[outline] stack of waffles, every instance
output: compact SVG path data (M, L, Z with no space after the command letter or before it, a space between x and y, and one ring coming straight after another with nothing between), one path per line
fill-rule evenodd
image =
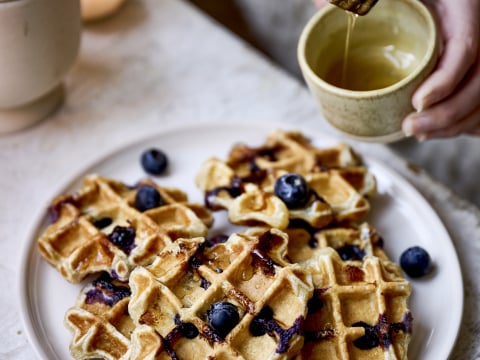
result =
M297 132L276 131L269 135L261 147L234 144L226 160L207 159L194 180L205 195L205 206L191 203L181 190L161 187L148 179L132 187L91 174L76 193L55 199L50 208L52 223L39 238L39 251L70 282L87 282L74 305L65 315L65 324L73 336L70 346L72 357L79 359L406 359L412 326L412 317L407 304L411 290L398 265L390 261L383 250L383 240L372 226L365 221L370 209L369 199L376 191L375 179L351 148L345 144L321 149ZM308 201L302 208L289 209L274 191L275 182L281 175L294 173L304 177L312 193ZM165 200L162 205L142 212L135 208L134 200L137 190L145 185L154 186ZM214 218L209 211L227 211L230 223L244 227L231 234L208 236Z

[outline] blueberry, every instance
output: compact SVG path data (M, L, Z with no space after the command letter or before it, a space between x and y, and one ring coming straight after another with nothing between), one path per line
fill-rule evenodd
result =
M308 186L304 178L297 174L293 173L289 173L282 176L276 180L274 188L274 194L278 197L285 203L287 207L291 209L295 208L299 208L305 206L308 201L310 193Z
M181 332L183 336L189 339L193 339L198 336L199 332L198 330L193 323L183 323L180 328Z
M189 322L183 322L178 314L177 313L174 317L174 322L181 334L185 337L189 339L193 339L199 335L199 331L198 330L194 324Z
M142 212L150 209L155 208L164 204L164 201L157 189L150 185L146 185L139 188L136 194L135 201L135 208Z
M307 304L308 312L308 314L313 314L319 311L323 308L323 301L317 297L316 298L315 296L310 299L309 300Z
M168 164L168 160L166 154L162 151L158 149L152 148L143 152L141 156L141 164L143 168L148 174L155 175L161 175L166 169Z
M96 280L92 283L94 288L90 289L86 294L85 302L88 304L101 303L111 307L124 298L131 295L129 288L125 286L116 286L112 283L113 279L107 274L103 274Z
M93 221L93 224L96 228L100 230L107 227L112 224L113 220L111 218L107 217L102 217L104 218L100 218Z
M403 252L400 258L400 264L405 273L411 277L414 278L420 277L424 275L428 272L430 268L430 264L431 260L429 255L426 250L418 246L414 246L409 248Z
M365 330L365 335L362 336L353 341L353 344L358 348L364 350L368 350L377 347L379 344L379 337L377 331L377 327L368 325L364 322L360 321L351 325L354 327L363 327Z
M211 327L220 337L224 339L228 334L238 323L240 319L238 311L235 305L228 302L219 302L212 304L207 312L207 317L208 323Z
M205 247L210 248L218 244L224 243L228 240L229 236L224 234L218 234L214 236L205 240Z
M268 332L268 322L273 319L273 310L269 306L265 306L259 313L259 314L255 316L251 323L250 322L249 330L252 335L256 337L258 336L262 336Z
M361 260L365 257L365 253L361 248L356 245L346 245L336 250L337 251L342 259L342 260L346 261L351 260Z
M108 236L108 239L116 246L122 249L126 254L130 254L130 253L135 246L135 241L136 231L133 227L128 227L116 226L113 230Z

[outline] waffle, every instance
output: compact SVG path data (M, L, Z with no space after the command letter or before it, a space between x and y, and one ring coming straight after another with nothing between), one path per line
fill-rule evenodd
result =
M97 279L83 288L74 307L67 311L64 322L66 327L73 335L70 347L71 355L76 359L100 358L105 359L119 359L126 354L130 347L130 333L136 328L128 314L128 304L130 296L130 290L127 283L115 280L105 273Z
M313 298L309 300L309 310L305 323L305 344L300 355L295 359L406 359L413 318L408 309L407 304L410 293L410 285L404 277L398 264L391 262L383 250L383 240L370 224L364 223L355 227L338 227L319 230L300 228L290 228L286 230L289 239L286 259L304 266L307 273L312 275L314 290ZM251 228L246 233L259 237L266 228ZM379 335L383 338L374 347L375 340ZM367 350L365 343L373 338ZM363 337L367 331L370 337Z
M331 3L341 8L341 9L349 11L359 15L366 15L376 3L378 0L327 0Z
M205 194L205 204L213 210L227 209L231 223L243 225L265 225L285 230L292 221L302 220L313 227L319 229L327 226L333 222L360 222L364 220L370 209L368 198L376 193L376 184L374 176L363 166L359 157L348 145L344 144L322 149L313 146L307 138L297 132L275 131L269 135L262 146L255 148L240 144L234 146L225 161L215 158L208 159L202 166L195 179L197 185ZM312 193L307 203L299 209L288 209L281 199L274 195L274 187L276 179L287 173L295 173L304 177Z
M190 237L205 236L213 221L210 212L200 204L188 203L186 194L177 189L161 187L149 180L145 180L132 187L116 181L91 174L85 178L81 187L75 194L57 197L52 203L49 210L52 222L38 239L38 246L41 254L70 282L77 283L83 280L87 275L107 272L116 279L127 281L130 272L135 266L148 264L164 247L181 237ZM164 205L141 212L134 207L135 195L139 188L148 185L155 187L163 199Z
M162 341L158 334L149 326L135 325L128 311L131 292L128 282L122 282L112 278L104 272L101 276L83 288L75 305L66 312L64 323L73 336L70 346L70 352L75 359L81 359L100 358L109 360L120 359L144 359L155 354L162 346ZM163 278L171 279L188 265L189 258L194 255L204 238L194 238L192 239L180 239L166 246L159 255L154 258L152 270L158 266L158 262L162 262ZM160 268L155 273L159 275Z
M333 248L327 247L317 252L313 258L307 261L306 265L313 277L314 295L309 302L309 310L305 325L305 342L300 355L295 359L403 359L407 359L407 350L412 328L412 316L407 307L407 303L411 290L409 283L401 276L401 272L395 266L387 268L384 261L376 257L368 255L360 262L343 261Z
M287 250L287 235L273 228L264 232L259 236L232 234L226 242L213 245L205 244L180 271L165 271L162 258L149 266L136 268L132 273L129 282L132 290L129 311L135 324L152 328L160 335L163 344L159 352L159 358L188 359L290 359L299 352L303 344L302 326L307 310L307 301L312 295L311 279L301 266L289 264L284 258ZM209 318L212 304L224 303L233 304L240 317L231 330L224 333L211 324Z
M204 242L203 238L178 240L164 249L149 266L136 268L131 274L129 286L104 276L83 290L75 307L69 310L65 318L67 326L74 335L71 346L72 355L78 359L97 357L108 359L273 359L316 359L405 359L411 328L412 317L405 305L411 289L396 265L389 262L381 249L381 240L371 226L364 224L357 229L325 229L314 235L317 244L312 252L296 257L290 253L290 243L295 241L298 247L310 247L299 229L285 233L274 229L252 228L241 234L234 234L224 243ZM220 337L208 324L207 316L209 305L221 301L227 301L240 309L240 320L225 338ZM251 327L253 322L267 324L261 315L266 308L272 309L274 322L269 333L252 337ZM367 254L360 258L340 259L341 248L354 245ZM122 295L118 296L111 286L100 286L106 282L115 285ZM293 265L286 260L293 259L300 264Z

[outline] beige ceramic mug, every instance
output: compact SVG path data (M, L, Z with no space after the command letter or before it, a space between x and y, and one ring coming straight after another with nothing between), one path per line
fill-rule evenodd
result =
M81 33L80 5L79 0L0 0L0 134L18 130L28 126L44 118L58 106L62 98L62 80L75 61L78 52Z
M305 80L324 118L339 131L358 140L376 142L390 142L402 138L401 123L405 116L414 110L411 103L413 93L418 86L434 68L438 55L437 32L434 20L428 9L419 0L380 0L367 15L356 17L334 6L330 5L317 12L307 24L300 37L298 47L298 61ZM354 23L347 52L346 54L347 30L349 21Z

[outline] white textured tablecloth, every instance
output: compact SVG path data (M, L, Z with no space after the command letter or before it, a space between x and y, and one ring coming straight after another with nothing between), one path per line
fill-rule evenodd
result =
M65 82L67 96L64 106L49 119L25 131L0 137L0 274L3 284L0 296L0 359L34 359L35 355L26 337L20 321L16 288L21 249L35 216L55 194L55 190L80 169L115 149L161 130L163 126L184 122L240 122L244 120L275 121L322 129L329 134L333 132L323 123L305 87L277 68L242 42L181 0L130 0L118 15L111 20L85 28L81 52L77 64ZM461 332L452 359L480 359L480 292L476 274L480 272L480 214L477 208L453 195L448 189L433 181L422 171L412 171L408 164L381 145L357 144L361 151L383 160L405 177L426 197L444 222L457 248L465 281L465 314Z

